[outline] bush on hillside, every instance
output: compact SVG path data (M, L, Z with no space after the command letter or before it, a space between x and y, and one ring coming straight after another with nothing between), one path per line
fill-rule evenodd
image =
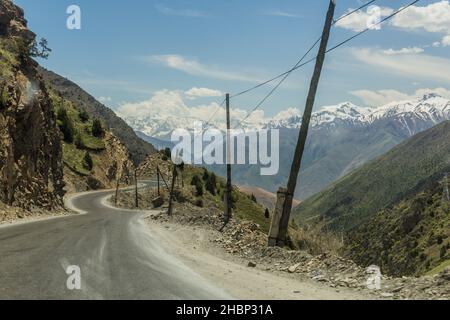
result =
M60 131L62 132L64 141L68 143L73 143L74 139L74 126L65 109L64 108L60 108L57 113L57 120L59 120L59 123L58 123Z

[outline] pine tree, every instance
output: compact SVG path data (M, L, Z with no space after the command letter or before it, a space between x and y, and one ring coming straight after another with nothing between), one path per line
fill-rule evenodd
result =
M208 178L205 183L205 186L206 190L214 196L217 194L216 189L216 177L214 173L212 173L212 174L208 176Z
M202 196L204 193L203 187L203 183L201 179L200 179L198 175L193 176L193 177L191 181L191 185L195 186L197 196Z
M90 171L93 169L93 161L89 153L89 152L86 151L86 152L83 159L84 164L83 164L86 169Z
M207 170L205 168L203 174L202 178L204 182L205 181L208 181L209 179L209 174Z
M61 132L62 132L64 141L68 143L73 143L74 139L74 128L73 124L71 120L68 116L67 112L64 108L60 108L57 113L57 120L59 120L58 124Z
M89 115L86 111L86 109L85 111L84 109L79 112L79 119L84 123L88 121L89 119Z
M81 134L78 132L75 136L75 142L74 140L75 146L79 149L83 149L85 147Z
M92 126L92 135L96 137L102 137L103 135L103 130L101 122L99 119L94 119Z

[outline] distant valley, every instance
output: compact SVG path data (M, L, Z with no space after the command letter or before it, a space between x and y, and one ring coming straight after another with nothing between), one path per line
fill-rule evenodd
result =
M331 183L365 163L383 154L406 139L443 121L450 119L450 101L433 93L429 93L421 97L409 101L395 102L384 106L369 108L360 107L348 102L322 108L313 114L312 125L307 143L296 195L297 199L305 199L317 193ZM291 163L293 150L297 140L301 116L298 110L290 109L261 123L247 124L246 130L257 130L263 128L275 128L280 130L280 163ZM142 118L134 118L122 115L127 122L142 138L155 145L170 146L168 135L173 129L186 127L186 122L172 116L162 117L162 113ZM239 165L233 167L233 178L238 184L258 186L271 192L276 192L278 187L286 184L290 166L281 166L278 174L274 176L260 176L258 166ZM225 168L221 166L210 166L219 175L225 175ZM215 121L211 125L223 129L223 122ZM189 121L187 130L193 121Z

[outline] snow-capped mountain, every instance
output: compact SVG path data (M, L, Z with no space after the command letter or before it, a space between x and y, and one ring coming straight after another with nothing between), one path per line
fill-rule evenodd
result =
M405 101L395 102L379 107L361 107L348 102L320 108L312 116L310 133L306 147L296 197L304 199L318 192L331 183L367 162L385 153L413 135L428 129L441 122L450 119L450 100L431 93L421 97ZM280 163L287 164L291 162L302 118L300 110L292 108L282 111L271 119L260 115L245 123L247 131L262 128L281 128L279 148ZM190 128L195 120L200 120L203 116L189 116L185 108L176 111L165 112L162 107L155 112L142 118L127 119L128 123L135 129L155 138L167 139L174 128ZM275 192L279 186L286 183L289 172L289 165L282 165L278 174L274 176L260 176L258 166L243 166L233 167L233 179L238 183L257 186ZM211 121L211 125L224 129L223 121ZM224 168L210 168L220 175L225 175ZM244 115L233 113L235 119L241 119ZM224 119L224 113L218 112L218 119Z
M311 126L314 127L324 126L351 125L361 126L370 125L379 120L396 120L408 130L413 132L412 128L419 121L426 121L435 124L450 119L450 100L444 98L436 94L430 93L414 100L395 102L379 107L360 107L348 102L332 106L321 107L320 111L313 113L311 120ZM289 117L283 118L278 117L268 122L268 127L275 128L299 128L301 123L301 115L298 113Z
M381 121L392 121L399 130L405 131L408 135L412 135L429 127L445 120L450 120L450 100L444 98L433 93L429 93L422 97L411 100L390 103L379 107L361 107L348 102L342 103L332 106L326 106L313 113L311 120L311 126L316 129L321 128L326 128L354 126L358 127L371 125ZM156 113L143 116L133 116L121 115L135 131L141 132L151 137L168 138L173 130L179 128L193 129L193 123L206 118L202 115L193 116L184 112L175 114L168 109L166 113L164 109L159 109ZM263 128L296 129L300 127L302 118L300 110L291 108L281 112L272 118L257 117L251 118L243 123L239 123L239 118L232 121L232 127L238 125L245 130L257 130ZM222 116L217 116L207 124L204 120L204 125L218 128L224 131L225 125Z

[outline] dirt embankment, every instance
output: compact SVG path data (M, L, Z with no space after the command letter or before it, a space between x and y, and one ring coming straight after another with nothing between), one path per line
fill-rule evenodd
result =
M194 265L203 264L202 259L195 256L211 255L213 260L222 260L239 266L238 274L247 274L251 278L262 274L269 279L273 277L280 277L282 284L285 278L295 282L283 289L284 294L289 297L323 299L450 299L450 270L445 271L438 275L416 278L392 278L381 275L381 287L375 290L369 289L367 281L371 276L365 269L360 267L350 260L335 255L325 254L314 256L302 251L296 251L279 248L268 248L266 235L257 224L247 221L232 220L222 233L217 231L221 226L221 212L213 208L198 208L188 203L180 204L176 203L173 217L168 217L164 211L156 215L148 216L146 220L151 228L164 228L171 231L170 241L176 241L185 242L184 246L194 248L184 253L185 259L191 259ZM229 277L223 274L219 276L222 280L231 279L234 271L230 268ZM324 296L312 293L313 287ZM210 277L219 277L210 271ZM280 288L275 282L269 285Z

